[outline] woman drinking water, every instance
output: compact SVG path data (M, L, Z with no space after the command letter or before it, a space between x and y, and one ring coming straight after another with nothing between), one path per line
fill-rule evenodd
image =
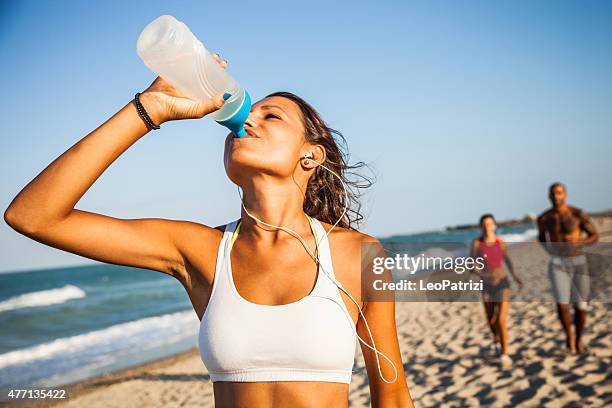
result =
M311 105L291 92L274 92L253 105L244 127L248 135L240 138L231 133L225 138L224 164L229 180L241 188L240 218L217 227L194 222L154 218L122 219L75 208L76 203L115 160L138 140L167 121L200 118L221 108L225 101L223 93L201 103L188 98L159 76L146 90L53 161L16 196L5 213L5 220L17 231L44 244L107 263L143 268L171 275L183 285L201 322L199 342L201 355L213 383L216 407L347 407L357 336L360 340L369 379L372 406L399 407L412 406L397 338L394 302L366 302L361 291L361 267L369 261L356 256L365 242L381 248L379 241L355 229L355 223L362 218L355 193L344 189L348 183L346 158L335 137L341 134L329 128ZM224 68L228 65L216 55L215 60ZM215 191L209 191L208 200L215 200Z

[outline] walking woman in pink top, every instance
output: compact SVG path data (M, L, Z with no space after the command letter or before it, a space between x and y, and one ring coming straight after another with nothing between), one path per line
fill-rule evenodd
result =
M496 352L501 347L500 364L504 367L510 366L512 361L508 353L508 335L506 318L509 306L510 290L510 283L504 265L505 261L511 274L519 286L522 287L522 282L515 274L511 260L508 256L505 242L500 238L496 236L496 222L492 214L485 214L480 218L481 236L472 242L471 257L483 257L485 267L476 272L483 280L483 291L482 296L488 324L494 336Z

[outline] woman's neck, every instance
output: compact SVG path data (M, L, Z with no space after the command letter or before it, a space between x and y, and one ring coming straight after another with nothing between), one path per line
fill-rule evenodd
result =
M277 228L258 222L249 216L246 211L260 220L273 226L279 226L293 230L304 238L310 231L310 225L306 215L303 210L304 199L301 192L297 186L281 186L269 184L265 186L250 186L243 191L243 204L245 208L241 208L241 235L246 235L258 240L269 240L273 242L281 238L288 238L290 234Z
M489 243L491 242L495 242L496 240L496 234L494 233L484 233L483 235L483 239L484 241Z

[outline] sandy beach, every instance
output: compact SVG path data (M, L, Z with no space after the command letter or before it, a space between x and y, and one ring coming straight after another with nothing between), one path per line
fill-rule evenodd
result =
M591 303L586 338L588 352L578 356L565 355L563 351L564 339L553 302L517 302L511 304L508 319L510 350L514 363L511 369L503 370L491 350L492 340L485 322L482 304L477 302L451 303L397 303L397 325L407 381L416 406L604 406L612 404L612 339L611 335L612 304L599 301ZM78 383L69 388L70 401L52 405L59 407L213 407L213 388L196 348L188 352L141 366ZM356 356L350 392L350 407L370 407L368 383L361 351ZM600 232L612 231L612 218L596 218L596 224ZM546 262L544 252L532 251L528 253L511 253L515 257L533 257ZM612 234L602 234L601 242L612 242ZM525 277L526 286L538 284Z

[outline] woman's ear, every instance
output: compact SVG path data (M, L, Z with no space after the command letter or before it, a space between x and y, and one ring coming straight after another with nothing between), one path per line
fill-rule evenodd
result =
M309 169L313 168L317 165L316 164L313 159L313 156L311 152L307 152L302 156L301 161L302 167Z
M325 149L320 145L310 145L305 153L304 152L301 159L302 161L302 165L307 168L312 168L316 167L319 163L323 163L325 160Z

